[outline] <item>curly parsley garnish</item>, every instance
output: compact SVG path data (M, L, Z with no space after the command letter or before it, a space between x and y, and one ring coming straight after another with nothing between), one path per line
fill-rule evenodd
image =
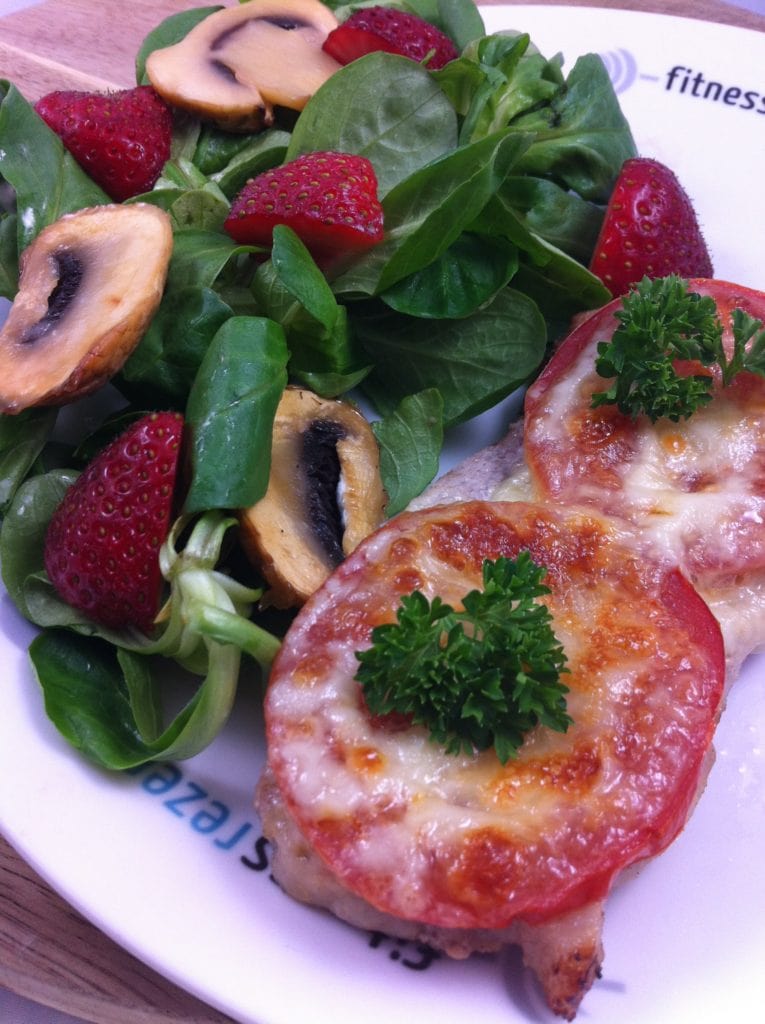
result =
M414 724L428 727L431 738L453 754L493 748L503 764L516 755L526 733L539 723L564 733L572 721L566 710L567 687L560 682L567 658L551 627L552 617L547 607L535 599L551 591L541 582L546 573L525 550L514 560L502 557L483 562L483 589L470 591L463 599L463 611L456 611L436 596L431 603L419 590L401 599L396 622L374 628L371 648L355 654L361 665L355 678L361 683L369 710L377 716L396 712L409 716Z
M621 412L634 418L645 413L653 422L662 417L674 421L691 416L697 409L711 400L713 379L710 373L680 375L675 366L676 360L694 360L706 367L716 364L721 368L723 385L727 386L736 374L743 370L765 376L765 331L762 323L737 307L732 315L733 352L729 359L723 347L723 328L714 299L688 291L688 283L675 274L664 278L652 280L645 278L622 299L622 308L615 314L620 323L610 341L599 343L595 368L600 376L614 379L609 389L593 394L592 405L616 404Z

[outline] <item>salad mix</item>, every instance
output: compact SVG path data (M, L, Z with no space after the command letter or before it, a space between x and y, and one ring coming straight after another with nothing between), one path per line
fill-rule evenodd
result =
M67 408L32 407L0 418L0 554L4 584L22 613L42 629L30 651L50 716L67 738L102 766L123 768L157 758L189 756L210 742L230 711L244 652L265 671L278 646L281 618L258 606L264 587L240 552L235 513L260 501L268 486L272 432L280 396L288 382L329 400L344 396L368 409L377 443L389 517L402 509L436 474L445 432L492 407L533 378L574 314L607 303L612 294L588 268L618 171L636 148L601 59L584 55L564 74L562 56L545 58L522 31L487 35L472 0L409 0L399 6L428 20L454 41L460 55L437 70L395 53L371 52L334 72L298 113L278 109L274 122L258 131L232 132L182 110L174 110L171 153L152 189L124 201L155 205L170 218L174 241L162 298L142 339L103 393ZM133 628L100 625L62 600L44 568L47 528L66 491L91 459L127 426L156 409L183 413L187 430L183 492L160 558L170 594L151 637ZM326 267L287 224L274 229L271 247L235 241L223 228L239 193L255 176L317 151L363 156L374 167L384 219L383 241ZM21 253L64 214L112 203L13 84L0 82L0 174L5 202L0 222L0 294L12 301L17 294ZM145 86L149 55L179 42L216 7L170 16L147 37L136 58L136 81ZM155 679L167 671L167 657L202 679L183 710L165 726ZM340 22L371 4L328 4Z

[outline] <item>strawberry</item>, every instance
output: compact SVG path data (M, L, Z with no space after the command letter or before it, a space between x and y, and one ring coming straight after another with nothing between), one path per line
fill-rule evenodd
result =
M711 260L690 200L674 173L658 161L646 158L632 158L623 164L609 201L589 269L599 277L616 298L644 277L659 278L673 273L685 277L713 277Z
M377 179L372 165L365 157L333 152L311 152L251 179L235 199L224 226L229 235L240 243L271 246L273 227L282 223L293 229L316 259L323 264L337 255L361 252L381 241L383 236L383 211L377 195Z
M375 6L356 11L328 35L323 44L323 49L341 64L346 64L368 53L381 50L402 55L421 63L430 54L427 66L431 69L439 69L459 55L453 42L435 26L419 17L401 10L380 6Z
M119 202L152 189L170 154L172 119L170 108L149 85L107 94L71 91L53 92L40 99L35 106L36 112L61 139L65 146L90 177L114 200Z
M148 634L158 609L162 578L158 558L159 548L169 532L183 423L180 414L165 412L143 416L101 451L67 491L51 519L45 539L44 564L51 582L64 600L100 624L115 628L134 626Z

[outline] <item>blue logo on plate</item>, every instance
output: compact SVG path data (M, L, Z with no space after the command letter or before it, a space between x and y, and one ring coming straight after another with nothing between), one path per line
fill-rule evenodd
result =
M618 95L631 87L637 78L637 64L635 58L628 50L621 48L600 55L615 91Z
M664 91L691 99L716 103L724 108L733 108L765 115L765 91L747 88L745 84L733 83L722 78L710 77L708 71L677 64L667 69L662 75L639 72L634 54L624 48L619 48L600 55L616 94L623 93L639 79L663 84Z

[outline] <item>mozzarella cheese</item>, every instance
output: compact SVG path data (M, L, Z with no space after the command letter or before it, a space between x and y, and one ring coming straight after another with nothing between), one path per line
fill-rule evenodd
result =
M645 416L633 421L612 407L592 408L592 395L607 385L594 371L598 344L609 339L616 325L613 304L593 316L567 340L546 371L528 392L524 451L531 471L532 493L536 499L589 504L637 525L660 556L681 566L694 582L703 586L729 579L733 575L765 568L765 379L742 373L725 389L716 380L713 400L680 424L663 419L652 425ZM765 298L758 293L717 282L696 283L695 291L714 296L724 322L734 304L750 309L753 315L765 316ZM729 327L726 331L727 344L732 344Z
M723 690L723 653L718 627L702 601L676 571L647 559L632 533L591 512L537 505L469 503L400 516L368 540L311 600L289 632L273 670L266 701L269 762L290 809L305 836L346 887L387 914L444 928L504 929L518 918L547 920L605 896L618 870L664 847L681 828L695 792ZM527 737L519 757L502 766L493 751L450 756L421 729L371 717L356 681L356 650L368 646L374 626L394 619L401 595L415 589L457 605L467 591L479 585L483 558L516 555L522 549L547 568L554 628L568 655L568 707L575 723L565 734L539 727Z
M725 678L733 680L745 656L765 638L765 382L745 374L690 420L682 423L634 424L611 408L592 411L591 394L604 384L592 370L596 345L614 330L613 308L589 317L556 373L556 359L529 392L523 446L518 428L441 479L416 502L418 512L397 518L365 543L309 602L288 634L273 673L266 704L270 762L258 795L265 831L277 845L276 876L295 897L320 904L358 925L424 941L459 956L517 941L540 980L551 1008L570 1020L600 967L603 899L621 869L666 847L684 823L703 785ZM528 735L517 759L501 766L493 753L448 756L419 729L370 716L357 683L355 651L369 644L373 626L392 620L401 595L417 589L454 604L479 581L481 560L523 548L548 567L554 628L569 657L569 709L575 723L565 735L540 728ZM737 303L762 316L765 297L724 284L696 282L697 291L712 291L724 315Z

